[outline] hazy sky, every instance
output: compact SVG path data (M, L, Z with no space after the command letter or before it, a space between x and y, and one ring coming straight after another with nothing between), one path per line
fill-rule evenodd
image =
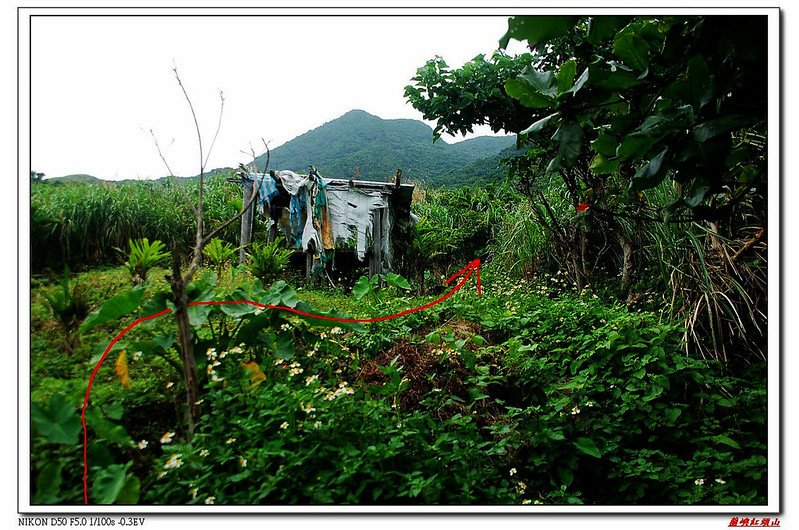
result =
M224 92L225 101L222 128L207 168L234 166L249 159L240 150L262 150L261 137L273 148L352 109L359 108L384 118L421 118L421 114L406 103L402 93L418 67L438 53L452 66L459 66L479 53L491 54L505 30L507 17L330 17L318 16L296 17L33 17L32 27L32 169L53 176L84 172L102 178L158 178L167 172L152 143L150 128L155 132L175 175L198 174L199 158L191 114L171 70L175 63L196 108L206 147L211 142L218 118L220 89ZM520 42L510 50L523 51Z

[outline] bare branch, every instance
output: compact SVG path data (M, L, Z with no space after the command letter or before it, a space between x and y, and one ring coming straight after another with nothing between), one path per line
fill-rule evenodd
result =
M224 105L225 99L222 91L220 89L219 93L220 97L220 106L219 117L216 131L213 138L205 159L203 163L204 168L207 164L215 143L221 128Z
M193 104L184 86L180 77L176 66L173 66L173 72L180 87L189 106L193 119L198 139L200 167L201 174L204 172L203 149L201 133L196 114Z
M203 230L203 202L204 180L204 167L202 140L201 133L196 114L193 104L184 86L180 77L176 66L173 66L173 72L188 104L192 115L198 139L200 168L197 205L195 211L196 230L195 233L195 255L200 255L202 250ZM193 266L196 258L192 258L192 264ZM199 265L199 261L193 268Z
M174 174L169 165L167 160L160 147L160 145L152 129L150 129L150 133L157 151L161 159L166 167L170 177L177 187L185 200L191 208L196 218L198 213L193 201L189 196L183 184Z

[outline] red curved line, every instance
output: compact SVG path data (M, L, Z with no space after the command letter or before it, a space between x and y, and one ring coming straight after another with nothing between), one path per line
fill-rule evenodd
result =
M421 306L405 310L394 314L370 318L343 318L325 315L319 315L306 312L290 307L264 304L249 300L215 301L201 301L189 302L188 306L219 305L226 305L249 304L264 309L273 309L280 310L316 319L346 323L370 323L389 320L424 310L442 302L450 297L462 287L474 271L474 269L470 269L465 276L453 289L436 299Z
M85 416L87 406L94 379L100 367L115 344L129 331L144 321L150 320L171 312L171 309L167 308L155 314L140 318L129 325L124 329L111 341L92 372L90 376L83 404L81 419L84 437L83 444L83 460L84 466L83 475L84 497L84 504L88 504L88 490L87 481L88 473L87 450L87 430Z
M458 284L448 292L436 299L421 306L405 310L395 314L371 318L342 318L325 315L318 315L306 312L293 308L259 303L251 300L217 301L201 301L189 302L188 306L249 304L264 309L272 309L281 310L316 319L348 323L368 323L389 320L427 309L446 300L462 288L476 269L478 284L478 295L481 295L479 271L479 260L475 260L455 275L448 279L447 283L465 272L465 275ZM83 432L83 476L84 504L88 505L88 491L87 430L85 415L91 390L95 377L110 351L119 340L132 329L144 321L150 320L171 312L171 309L167 308L157 313L137 319L115 336L106 349L96 365L90 376L84 399L81 417Z

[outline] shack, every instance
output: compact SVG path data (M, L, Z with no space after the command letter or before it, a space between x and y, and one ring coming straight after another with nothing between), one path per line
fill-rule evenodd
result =
M252 242L253 224L256 212L267 219L267 241L272 242L279 236L283 237L288 248L305 255L305 270L308 277L315 271L337 269L336 256L354 255L355 260L347 259L348 264L368 264L370 276L392 270L392 262L396 252L404 252L413 220L410 209L414 184L401 183L402 173L401 169L387 182L367 181L356 179L324 178L310 165L308 175L286 170L261 173L240 170L238 176L243 188L243 204L247 205L253 199L255 207L247 210L241 219L240 262L246 259L245 247Z

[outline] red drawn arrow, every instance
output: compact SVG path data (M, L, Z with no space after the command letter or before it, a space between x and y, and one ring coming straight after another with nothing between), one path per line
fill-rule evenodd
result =
M346 323L369 323L390 320L428 309L446 300L460 290L472 275L476 273L478 297L482 295L480 276L480 259L475 259L445 281L448 286L456 278L462 278L451 290L438 298L421 306L405 310L394 314L370 318L343 318L326 315L319 315L284 306L264 304L249 300L221 301L203 301L189 302L188 306L248 304L263 309L276 309L316 319ZM170 313L171 309L167 308L157 313L137 319L120 332L111 341L91 373L84 398L81 417L84 438L83 443L83 478L84 504L88 504L88 491L87 430L85 415L93 383L98 371L115 344L132 329L141 323L161 316Z

